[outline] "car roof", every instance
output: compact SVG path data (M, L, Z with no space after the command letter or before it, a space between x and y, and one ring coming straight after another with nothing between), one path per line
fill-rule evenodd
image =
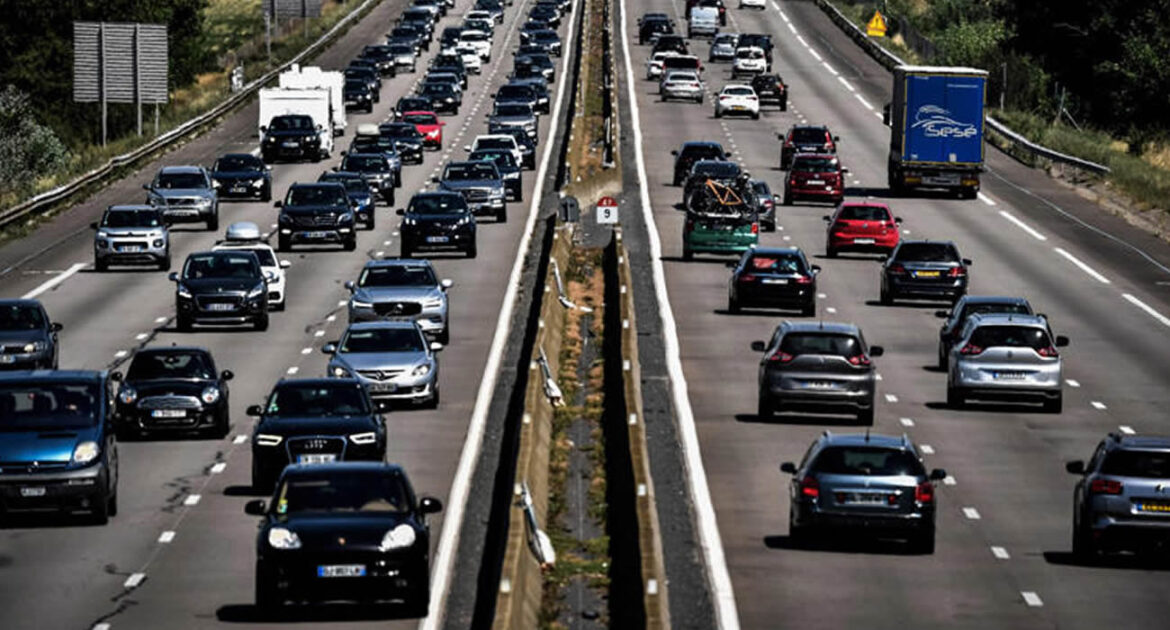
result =
M682 149L693 148L715 148L722 151L723 147L720 143L713 141L690 141L682 143Z
M360 381L352 378L309 377L305 378L282 378L276 383L275 387L291 386L317 386L341 384L351 385L360 388L362 387Z
M345 158L357 157L366 158L386 158L385 154L381 153L359 152L355 152L353 153L348 153ZM330 183L328 182L318 182L321 183Z
M143 211L152 210L162 212L161 208L157 206L146 204L120 204L116 205L107 206L107 211Z
M781 323L778 327L783 329L787 332L822 332L848 334L853 334L860 335L860 328L853 323L813 321L786 321Z
M403 116L416 115L428 115L435 116L437 119L437 115L435 112L427 110L412 110L403 112L402 113ZM406 124L411 124L410 122Z
M836 434L826 431L822 436L822 443L827 446L861 446L880 447L901 450L911 450L912 446L910 441L905 435L895 436L874 433L854 434Z
M346 330L363 330L386 329L419 329L419 325L415 319L411 318L405 318L401 319L388 319L373 321L356 322L348 326Z
M381 471L405 476L405 471L400 465L392 463L373 461L340 460L325 466L318 464L292 464L285 467L283 474L286 478L290 476L329 476L342 475L346 473L372 472Z
M135 352L135 356L146 354L161 354L173 352L185 352L189 353L196 352L211 355L210 351L206 348L195 346L154 346L140 349Z
M800 124L791 126L789 131L806 130L819 130L828 131L828 127L825 125L818 125Z
M749 251L751 251L753 255L759 254L770 255L797 255L803 252L799 247L757 247Z
M964 305L995 304L1010 304L1030 306L1030 304L1026 298L1009 296L994 296L966 295L963 299Z
M904 239L899 243L899 247L903 246L923 244L942 244L955 246L954 242L949 240L925 239Z
M254 158L259 159L258 157L253 155L249 153L227 153L219 156L217 159L230 158Z
M977 313L970 316L970 320L976 326L1000 326L1007 325L1040 327L1047 328L1047 321L1041 316L1037 315L998 313Z
M350 179L367 180L366 175L362 173L350 171L327 171L322 173L318 181L325 182L333 182L343 180L352 180ZM368 154L353 154L356 155L370 155Z
M385 259L371 260L366 262L363 268L400 267L398 266L407 267L415 266L424 267L433 267L430 261L425 259L407 259L387 258Z
M1146 435L1126 435L1118 433L1111 433L1106 441L1111 441L1115 446L1122 449L1147 450L1170 450L1170 436Z
M21 370L0 372L0 383L15 383L31 381L55 383L74 383L80 381L85 382L100 383L105 377L107 371L83 370Z

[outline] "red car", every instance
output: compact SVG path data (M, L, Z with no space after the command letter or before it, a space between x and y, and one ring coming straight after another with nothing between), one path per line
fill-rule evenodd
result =
M429 111L409 111L402 114L401 121L412 124L423 137L423 146L441 150L443 143L443 128L445 122L441 121L436 113Z
M899 244L901 217L895 217L889 207L884 203L865 201L849 201L840 204L833 215L823 217L827 224L826 255L831 258L836 257L839 252L852 251L890 253Z
M798 153L794 157L785 182L784 205L791 205L798 197L815 201L824 201L836 204L843 202L844 192L844 175L850 171L840 165L838 158L835 154L820 154Z

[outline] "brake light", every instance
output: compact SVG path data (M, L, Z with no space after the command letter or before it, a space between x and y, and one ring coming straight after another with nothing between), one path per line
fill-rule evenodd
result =
M751 274L742 274L738 279L739 282L744 283L754 282L757 279L755 275Z
M984 349L970 343L966 343L960 350L960 354L965 355L973 356L978 355L982 353Z
M754 96L749 96L746 98L750 101L756 101L758 97Z
M1090 492L1093 494L1109 494L1114 495L1121 494L1123 487L1121 482L1113 480L1095 479L1090 483Z
M819 498L819 485L816 479L810 476L806 476L800 483L800 492L802 497L814 499Z
M948 277L954 278L966 276L966 270L962 267L952 267L948 272Z
M902 264L898 263L894 263L889 266L888 270L890 273L899 275L906 274L906 270Z
M769 357L769 360L774 362L785 363L791 362L795 357L791 354L782 351L778 351Z
M812 276L800 275L802 276L797 276L795 280L796 284L806 285L811 284L813 280Z
M1037 350L1037 352L1040 356L1050 358L1054 358L1059 356L1059 353L1054 346L1049 346L1044 348Z
M723 101L728 99L730 97L726 95L720 95L720 100Z
M852 365L857 366L867 366L871 365L871 360L867 355L863 354L859 354L848 358L848 362Z
M934 485L928 481L917 484L915 491L915 501L919 503L933 503L934 499Z
M758 234L759 232L759 224L754 222L752 224L752 233L754 234Z

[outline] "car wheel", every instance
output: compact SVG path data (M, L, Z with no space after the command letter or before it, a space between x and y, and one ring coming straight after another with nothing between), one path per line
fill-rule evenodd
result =
M179 314L176 319L176 327L179 332L192 332L193 324L190 318Z
M914 533L908 540L908 544L912 552L924 555L932 555L935 550L935 532L931 530L927 532Z
M858 411L857 416L858 424L865 426L870 426L874 425L875 409L872 399L868 407Z
M477 256L477 246L474 242L466 251L466 258L471 259L475 259Z
M218 213L209 218L206 223L208 231L217 231L219 224L218 217Z
M816 304L815 300L810 300L801 310L801 315L807 317L816 317Z
M376 226L376 211L372 208L365 223L365 228L370 231L375 230ZM393 202L390 203L393 205Z
M278 590L275 585L275 576L263 564L258 562L256 566L255 577L255 605L259 608L270 608L278 606L284 603Z
M836 248L828 247L826 249L826 258L838 258L838 251Z
M793 206L793 194L786 192L783 198L782 204L786 206Z
M354 251L356 248L356 236L347 240L343 243L343 247L344 251Z
M262 469L256 461L253 461L251 475L251 480L252 490L257 492L266 493L270 492L273 488L275 481L271 475Z
M775 232L777 227L775 222L773 220L772 222L768 222L764 224L765 232Z
M740 313L741 309L740 302L735 298L729 296L728 301L728 306L727 310L732 314L736 314Z
M436 386L431 397L425 404L424 407L428 409L437 409L440 403L440 391Z
M1062 413L1063 405L1063 398L1062 394L1058 394L1056 397L1044 399L1044 411L1048 413L1058 414Z
M290 239L284 236L278 236L278 246L277 248L279 252L288 252L291 248L291 244Z
M771 418L775 412L775 407L772 401L768 398L769 397L761 392L758 396L757 414L759 418L766 419Z
M948 385L947 388L947 407L954 409L961 409L965 404L965 397L959 388Z
M96 525L107 525L110 515L110 505L109 498L104 491L102 491L92 496L90 500L92 508L91 519L92 523Z
M406 611L406 616L411 617L425 617L429 614L430 596L429 579L424 579L420 585L416 587L415 592L405 601Z
M811 547L814 541L814 537L811 529L807 526L797 526L790 517L789 522L789 539L793 545L799 548L804 548Z
M108 264L105 260L101 259L95 258L95 262L94 267L97 272L104 272L108 270Z
M117 516L118 510L118 496L116 488L109 498L107 502L107 512L109 517Z
M218 416L215 424L209 433L213 438L223 438L230 432L230 422L228 414L226 412Z
M496 212L495 219L497 223L507 223L507 208L505 204Z
M893 304L893 298L891 294L883 287L881 291L879 301L884 306L888 306Z
M1074 525L1072 544L1072 551L1073 555L1083 562L1090 562L1098 556L1099 551L1090 531L1083 526Z
M254 329L257 331L262 332L267 330L269 325L269 318L267 312L266 312L256 318L254 322Z
M690 248L684 245L682 256L683 261L689 261L693 260L693 253Z
M758 111L752 113L752 119L754 120L758 120L760 117L760 115Z
M948 366L947 353L944 345L941 341L938 346L937 355L937 366L939 370L945 370Z

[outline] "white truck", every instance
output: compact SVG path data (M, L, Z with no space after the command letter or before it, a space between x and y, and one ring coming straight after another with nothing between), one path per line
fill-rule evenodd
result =
M278 159L311 159L315 161L326 158L332 153L334 136L330 122L331 108L331 96L328 89L267 88L259 90L259 117L258 126L262 156L266 164Z
M317 88L329 90L331 101L330 119L334 136L343 135L347 125L346 112L343 93L345 82L345 75L339 71L324 71L319 67L312 66L302 67L294 63L290 69L279 75L279 87L308 89Z

